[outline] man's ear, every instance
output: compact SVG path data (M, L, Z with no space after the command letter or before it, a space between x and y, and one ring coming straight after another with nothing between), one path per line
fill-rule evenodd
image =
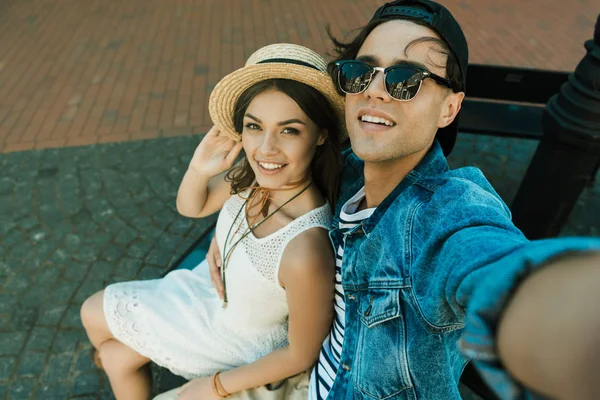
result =
M327 139L328 135L328 131L324 129L322 130L321 131L317 142L317 146L319 146L325 143Z
M448 126L453 122L461 108L462 102L464 100L465 94L464 92L460 92L456 93L452 93L443 100L442 109L438 122L438 128L442 128Z

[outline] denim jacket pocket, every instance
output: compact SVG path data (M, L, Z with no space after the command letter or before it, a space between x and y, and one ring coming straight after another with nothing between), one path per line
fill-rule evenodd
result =
M361 322L359 332L353 375L355 385L360 392L356 394L355 398L375 399L411 399L415 397L408 369L406 354L405 328L400 299L400 289L370 289L357 292L357 310ZM412 389L406 393L400 394L408 389Z

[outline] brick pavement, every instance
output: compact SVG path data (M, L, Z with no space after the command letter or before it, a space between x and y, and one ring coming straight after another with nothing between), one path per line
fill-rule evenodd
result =
M175 192L198 137L188 135L205 131L209 122L205 113L207 94L221 75L237 66L257 46L276 41L301 42L324 54L329 45L321 29L328 15L335 33L361 24L380 1L346 1L349 9L337 14L334 0L285 2L272 0L171 1L167 2L132 0L81 3L74 1L8 0L0 4L0 154L0 224L0 399L112 399L105 377L90 364L87 354L89 348L76 311L83 299L112 281L157 277L184 251L206 226L206 222L193 222L177 215L174 208ZM509 9L533 10L538 1L445 2L464 24L472 47L472 61L571 70L583 54L581 43L590 35L597 10L590 14L591 2L557 3L555 11L543 10L526 16L536 23L524 24L525 16L509 15ZM453 166L474 165L481 167L503 198L510 204L536 144L530 141L461 135L450 162ZM600 235L600 185L596 184L583 193L562 235ZM551 36L554 48L552 55L542 52L545 34ZM515 50L507 55L508 47L491 40L506 37ZM85 145L89 146L14 152L35 148ZM234 13L232 5L243 4ZM510 19L510 29L502 23Z
M333 32L339 35L364 24L382 0L203 0L113 0L82 2L71 0L5 0L0 5L0 152L82 145L175 136L205 132L211 123L207 112L207 98L213 86L223 75L240 66L251 52L262 45L283 41L304 44L323 54L331 48L323 27L330 22ZM572 70L584 54L583 42L591 36L600 5L595 0L547 1L445 0L444 4L453 11L463 26L471 47L472 62L565 70Z

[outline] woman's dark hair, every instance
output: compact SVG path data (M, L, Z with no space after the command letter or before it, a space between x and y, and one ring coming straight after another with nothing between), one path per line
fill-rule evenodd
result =
M328 64L328 71L333 80L336 87L340 90L337 81L337 70L334 62L345 60L354 60L367 37L377 26L393 19L387 18L380 18L371 21L365 26L356 30L358 33L353 40L347 43L337 39L332 34L329 26L327 26L327 32L334 45L334 60ZM423 37L414 40L408 44L404 50L405 55L413 45L425 42L433 42L440 46L439 52L447 56L446 68L446 78L450 80L454 92L460 92L463 85L462 78L458 61L454 53L450 49L447 43L443 40L437 38L427 37ZM427 23L419 20L407 20L413 23L431 28ZM443 65L437 65L443 69Z
M286 79L271 79L257 83L242 93L235 105L233 118L236 131L241 134L243 130L243 119L247 109L253 99L260 94L269 90L280 91L293 99L304 112L319 128L327 131L325 142L317 148L311 164L311 170L314 183L328 201L332 208L335 208L340 175L342 167L341 148L340 140L341 134L341 121L326 97L317 90L300 82ZM232 188L232 194L239 193L241 189L251 186L255 180L255 174L247 160L244 156L241 163L227 174L226 180L231 182Z

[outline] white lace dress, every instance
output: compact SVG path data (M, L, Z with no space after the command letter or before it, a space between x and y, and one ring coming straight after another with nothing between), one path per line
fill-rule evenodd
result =
M107 287L104 294L104 311L110 330L116 339L158 364L187 379L210 375L219 370L224 370L250 363L287 344L288 309L284 290L278 283L279 264L286 245L301 232L316 227L328 229L331 219L330 205L326 204L296 219L269 236L262 238L249 234L238 244L230 259L226 272L228 307L224 308L210 280L207 261L203 261L192 270L175 270L161 279L116 283ZM222 254L226 237L237 232L233 243L248 229L244 211L239 212L245 201L235 194L225 204L217 219L216 232L217 243Z

